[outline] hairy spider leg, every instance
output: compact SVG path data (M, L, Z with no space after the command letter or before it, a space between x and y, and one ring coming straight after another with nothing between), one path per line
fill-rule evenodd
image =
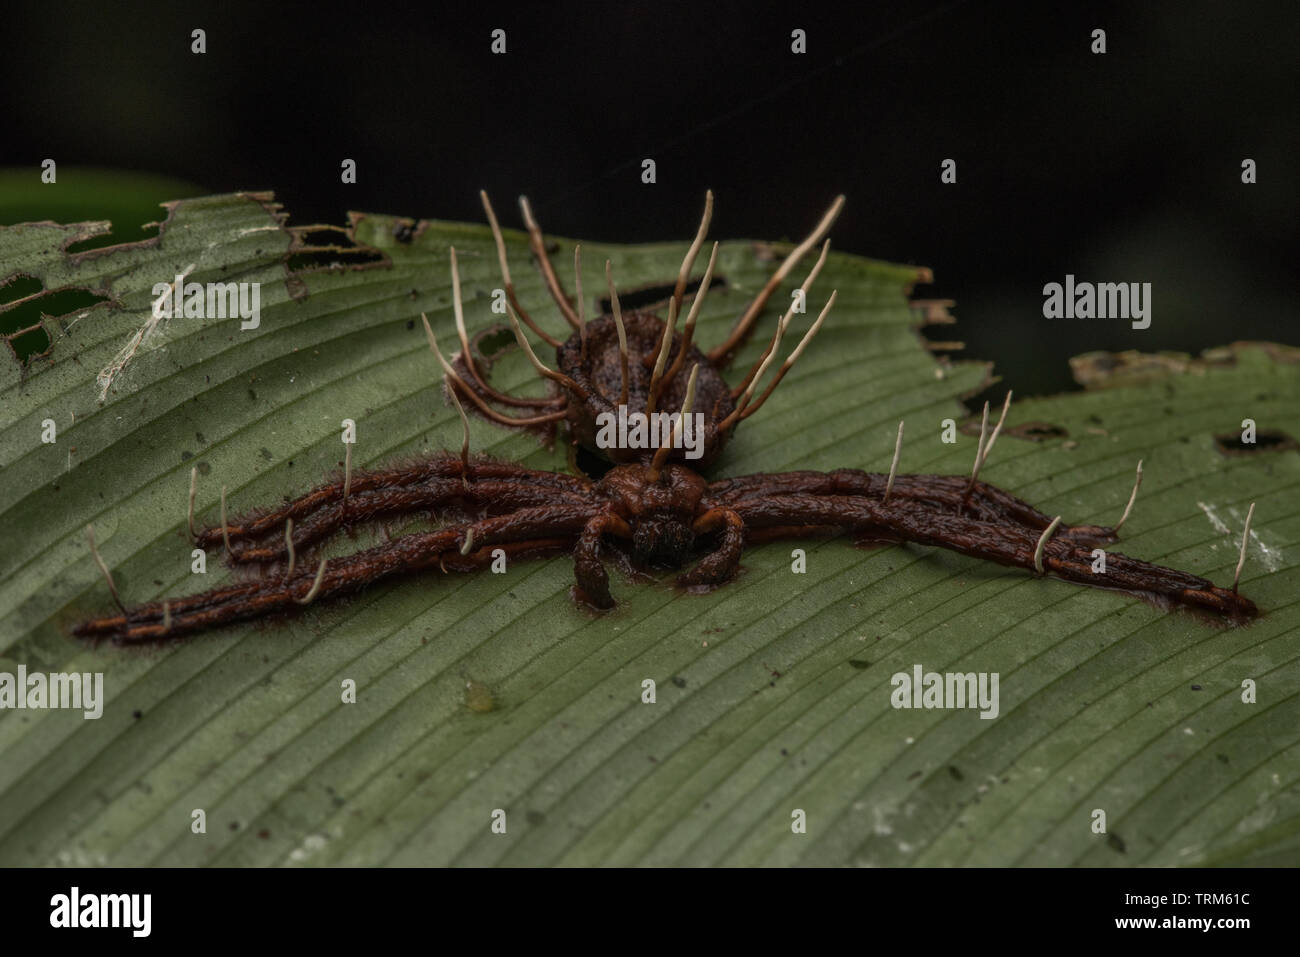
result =
M887 506L859 496L813 495L799 493L748 498L732 505L747 527L808 523L833 525L854 530L883 530L912 542L936 546L981 559L1034 570L1039 561L1045 570L1075 584L1136 592L1182 605L1206 609L1236 620L1254 616L1257 608L1249 600L1198 576L1109 552L1105 576L1094 573L1090 547L1063 536L1051 536L1056 520L1038 533L1019 525L982 521L948 511L939 512L915 502L906 508Z
M600 609L612 608L615 603L609 591L608 575L598 555L603 535L610 534L625 539L632 538L632 531L625 520L612 511L603 511L590 519L580 535L573 551L578 598Z
M386 489L398 489L438 479L461 479L464 465L458 456L443 452L408 464L386 468L357 470L353 475L350 502L363 493ZM262 538L279 533L286 519L291 518L299 522L317 510L336 506L342 498L341 482L325 483L275 509L236 521L225 527L231 541ZM497 479L524 482L543 488L555 489L580 494L591 488L588 480L559 473L527 469L520 466L483 459L472 462L475 481ZM196 543L202 548L210 548L223 541L222 527L203 529L196 535Z
M560 501L577 505L588 501L588 497L577 492L512 480L478 480L468 486L456 479L434 479L416 485L355 493L344 502L316 510L294 527L288 539L269 539L266 544L244 546L232 552L231 561L242 563L261 563L282 561L290 557L289 541L295 551L302 550L330 537L341 529L372 523L393 516L416 513L443 507L453 507L461 511L493 514Z
M697 536L721 532L721 538L716 548L700 559L695 566L677 577L677 583L684 587L719 585L733 577L739 567L741 555L746 543L746 532L744 522L736 511L727 507L706 507L702 505L703 511L692 521L692 530ZM632 538L632 529L623 518L612 510L594 516L583 530L574 550L578 598L600 609L608 609L616 604L609 591L607 574L599 558L599 549L602 537L607 534L626 539Z
M462 544L472 537L478 552L490 555L491 547L542 540L570 545L598 510L590 506L565 503L519 509L510 513L430 532L413 534L343 557L325 560L318 569L302 570L289 579L261 579L216 589L196 595L142 604L120 615L86 621L75 627L73 633L83 637L109 637L127 641L152 640L298 608L307 597L318 600L346 593L398 574L456 564ZM170 619L166 630L163 626L164 613Z
M960 511L979 521L1008 523L1020 526L1037 535L1051 523L1051 518L1024 501L997 487L978 480L967 495L968 478L951 475L896 474L889 501L902 501L953 513ZM851 496L883 501L885 488L889 487L887 476L855 469L840 469L828 472L812 471L760 474L716 481L708 485L710 499L730 504L778 495L803 494L822 496ZM1091 525L1063 526L1056 536L1089 545L1105 544L1117 540L1113 529Z
M731 507L714 506L708 508L694 520L692 528L696 534L706 534L720 531L722 536L718 547L699 561L693 568L678 576L677 583L685 587L716 585L729 580L738 570L741 556L746 540L745 524L739 513Z

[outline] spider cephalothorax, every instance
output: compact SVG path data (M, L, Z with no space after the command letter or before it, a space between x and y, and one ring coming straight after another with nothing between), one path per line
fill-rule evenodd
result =
M614 468L601 479L598 488L630 526L634 558L641 564L664 568L679 568L688 560L694 543L693 527L709 485L699 474L684 466L669 465L658 473L643 465L622 465Z
M223 502L222 525L200 531L189 525L198 546L223 546L231 562L261 565L262 576L188 597L151 602L76 626L76 634L146 642L289 610L405 572L479 570L497 562L567 551L574 557L577 599L601 609L614 605L601 552L612 544L639 566L679 568L701 555L676 581L687 587L717 586L734 577L746 544L847 530L861 540L921 543L1091 586L1129 591L1154 602L1200 609L1234 622L1256 615L1252 601L1199 577L1110 552L1099 575L1094 550L1116 541L1138 490L1115 528L1064 524L977 477L1005 421L1007 406L990 434L987 403L971 477L897 474L902 432L888 476L851 469L767 473L710 481L702 475L744 419L758 410L821 326L836 299L834 291L796 348L767 380L796 305L777 322L771 342L741 381L729 386L722 373L734 350L746 340L769 298L805 254L823 240L843 204L839 197L810 236L792 250L719 345L704 353L693 341L695 322L716 264L717 244L679 332L677 327L691 270L710 222L711 193L701 226L678 275L665 320L647 311L622 314L609 263L605 263L611 313L587 323L581 287L580 248L575 248L576 309L562 288L526 200L520 200L535 257L571 333L564 342L544 332L520 305L511 282L503 237L485 194L482 199L495 237L515 337L539 372L558 387L548 398L523 398L495 390L478 367L464 323L455 251L451 250L453 304L461 350L451 363L442 355L426 318L424 326L458 408L463 395L491 420L520 428L566 421L573 440L614 464L599 480L471 457L467 424L460 454L443 452L389 468L352 471L282 506L242 520L227 521ZM431 512L454 519L436 530L408 534L361 551L303 568L296 558L342 530L399 516ZM620 416L652 417L665 417L642 433L609 432ZM557 372L535 355L524 327L556 349ZM827 257L827 243L793 299L802 303Z

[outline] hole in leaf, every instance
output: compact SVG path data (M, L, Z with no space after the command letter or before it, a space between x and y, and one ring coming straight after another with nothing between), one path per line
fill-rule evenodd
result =
M1030 441L1039 442L1053 438L1065 438L1070 433L1063 427L1046 422L1035 421L1023 423L1016 426L1004 428L1003 434Z
M22 274L17 274L5 284L0 286L0 305L7 304L39 292L44 288L39 279Z
M43 326L37 325L5 337L19 361L26 364L32 359L48 352L53 343Z
M286 262L291 272L354 268L360 268L385 261L384 255L376 250L357 244L343 227L324 225L314 225L290 229L294 236L294 245Z
M290 255L287 261L288 269L293 272L353 268L384 261L383 255L376 252L339 246L332 246L309 250Z
M625 311L637 310L656 304L666 304L672 295L676 285L675 280L670 283L650 285L628 290L617 288L621 308ZM703 278L702 274L688 280L687 292L683 300L683 317L691 301ZM715 273L710 282L710 290L726 288L727 284L725 277ZM597 301L602 314L610 314L612 310L611 300L607 297L602 297ZM615 279L617 285L617 275Z
M71 289L52 292L30 300L12 308L0 312L0 335L9 335L21 332L39 324L43 316L57 317L90 307L98 303L108 301L108 298L82 289Z
M512 347L517 347L517 342L512 329L505 327L494 327L479 334L472 342L472 346L477 354L490 361L495 359L504 351Z
M1056 438L1066 438L1069 434L1067 429L1056 424L1040 421L1031 421L1012 426L1004 426L1001 434L1024 440L1038 442ZM982 416L974 416L963 423L957 430L965 435L980 436ZM991 403L988 430L994 429L1001 408L993 408Z
M1241 431L1215 435L1214 440L1217 448L1222 454L1229 455L1254 454L1258 453L1300 449L1300 443L1286 433L1279 430L1257 430L1254 443L1243 442Z
M157 222L143 223L135 228L119 225L115 219L113 228L106 232L68 245L65 251L69 254L74 254L115 245L138 242L159 236L161 223Z

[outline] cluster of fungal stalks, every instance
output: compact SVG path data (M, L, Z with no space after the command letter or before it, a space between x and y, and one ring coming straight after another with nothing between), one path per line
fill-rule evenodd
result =
M466 572L536 556L567 552L575 559L575 600L602 610L614 606L602 557L612 546L638 567L678 568L700 556L676 581L688 589L713 588L734 577L744 548L755 543L847 531L860 541L907 542L933 546L1089 586L1125 590L1159 604L1194 608L1235 623L1255 616L1255 604L1237 592L1254 505L1250 506L1232 590L1190 574L1109 552L1101 575L1095 571L1094 549L1114 542L1132 509L1142 478L1141 461L1129 503L1115 528L1065 524L978 478L1009 412L1010 392L991 433L987 402L971 476L898 474L904 429L901 421L888 475L848 469L767 473L710 481L703 474L743 422L760 409L823 325L836 299L834 291L800 341L769 377L789 326L827 260L829 231L844 203L839 196L809 235L794 247L737 319L728 337L705 354L694 341L695 324L714 275L719 244L715 243L680 332L677 328L691 274L710 225L714 197L708 193L700 227L682 262L664 320L650 311L622 311L609 261L605 266L611 312L587 322L581 283L581 245L574 248L575 298L570 300L551 263L540 227L526 199L520 201L534 259L571 334L563 341L546 333L517 299L498 220L485 193L481 196L498 252L510 325L521 349L554 392L543 398L519 397L494 389L475 357L464 319L456 251L450 248L453 308L461 352L448 361L423 315L426 334L463 423L463 446L386 468L352 470L350 444L344 474L279 507L229 521L223 486L219 527L194 528L195 471L191 473L189 529L197 546L222 547L229 563L258 568L257 576L192 596L149 602L127 609L89 534L91 549L121 612L77 624L75 634L130 643L156 641L244 620L277 616L399 574ZM572 441L609 460L612 467L599 479L531 469L471 455L463 397L495 423L518 429L566 421ZM655 448L602 448L595 442L597 418L620 408L647 415L663 409L703 414L704 434L700 458L687 465L675 433ZM722 377L733 353L747 341L771 296L818 243L822 250L760 356L734 387ZM441 517L446 524L303 568L297 558L344 531L426 512ZM524 329L555 349L557 370L539 360Z

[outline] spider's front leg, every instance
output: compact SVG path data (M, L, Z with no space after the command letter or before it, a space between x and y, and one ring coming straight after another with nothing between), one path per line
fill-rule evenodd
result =
M608 510L595 515L585 526L574 549L575 575L577 582L577 598L600 609L612 608L615 603L609 591L608 576L599 557L599 545L604 534L612 534L626 539L632 537L632 531L625 520L613 511Z
M436 479L421 484L403 488L387 488L354 494L330 507L318 509L293 528L292 539L295 552L324 540L343 528L350 528L382 519L414 514L442 507L455 507L495 514L558 502L577 505L585 501L583 495L560 488L549 488L515 480L479 480L466 484L456 479ZM236 563L285 561L289 556L284 536L276 536L261 544L249 544L233 547L229 558Z
M226 537L231 541L260 538L281 533L287 518L296 522L321 509L330 507L342 499L344 482L340 480L323 484L273 510L203 529L195 534L195 544L206 549L221 545ZM350 494L359 494L380 489L401 488L435 479L459 477L463 472L460 458L444 453L409 465L386 469L356 470L351 475Z
M728 507L707 507L693 522L692 531L697 535L721 531L722 537L718 547L699 561L695 567L679 576L677 582L684 587L720 584L732 578L738 569L745 542L745 524L739 513Z
M283 536L287 519L299 524L294 534L294 548L304 547L327 536L350 522L366 522L385 514L426 509L456 498L475 504L485 502L497 504L502 508L519 508L548 501L584 501L589 483L573 477L490 461L470 461L468 476L459 455L439 453L419 461L396 468L354 471L346 498L342 480L324 484L270 512L227 523L207 528L197 533L196 544L206 549L222 545L226 536L233 542L258 541L259 545L231 548L231 560L238 562L280 561L287 557Z

